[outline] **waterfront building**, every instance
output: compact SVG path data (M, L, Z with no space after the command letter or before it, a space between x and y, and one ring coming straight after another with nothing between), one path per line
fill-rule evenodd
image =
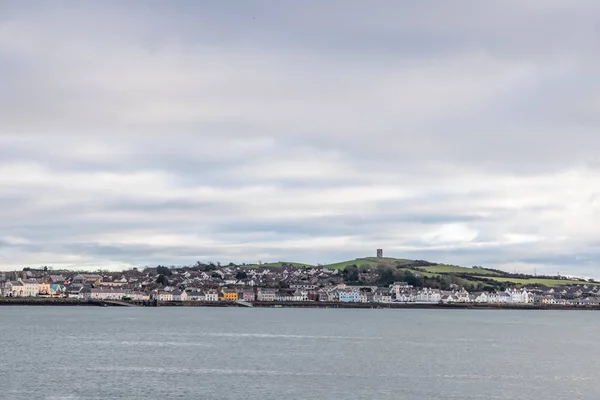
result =
M349 303L352 302L360 302L360 292L356 290L348 289L342 289L337 291L338 299L339 302Z
M239 299L237 290L233 289L224 289L222 292L222 298L220 298L224 301L236 301Z
M209 289L209 290L205 292L205 301L210 302L216 302L219 300L219 296L218 292L214 289Z
M260 301L275 301L275 298L276 294L275 289L261 288L259 288L258 291L257 296L257 300Z

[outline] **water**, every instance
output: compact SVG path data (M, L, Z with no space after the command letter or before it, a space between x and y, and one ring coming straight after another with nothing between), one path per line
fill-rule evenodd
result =
M588 399L600 397L600 386L596 384L600 363L600 342L596 339L600 328L600 313L581 311L392 310L310 309L22 307L0 307L0 398L5 400L20 399L287 399L513 399L517 398Z

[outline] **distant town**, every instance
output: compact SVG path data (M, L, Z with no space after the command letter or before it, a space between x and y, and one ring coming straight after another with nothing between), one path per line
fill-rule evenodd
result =
M225 265L198 262L191 266L170 267L160 266L116 272L102 271L88 272L25 267L24 270L0 273L0 295L4 303L19 299L68 299L75 302L110 302L121 305L158 305L228 305L247 306L276 304L282 306L353 304L372 305L422 305L469 304L505 306L518 305L587 307L600 307L600 284L592 280L512 274L497 270L478 267L467 268L433 263L421 260L404 260L384 257L380 249L376 256L325 266L311 266L282 262L267 264L237 265L232 263Z

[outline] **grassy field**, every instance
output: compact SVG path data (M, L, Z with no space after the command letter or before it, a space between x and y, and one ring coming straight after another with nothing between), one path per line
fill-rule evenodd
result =
M434 266L418 267L418 269L429 272L433 273L444 274L453 274L464 273L472 275L491 276L500 276L497 272L485 269L462 267L458 266L444 265L438 265Z
M373 267L379 265L400 266L410 264L412 260L401 259L385 257L381 258L373 257L366 257L335 263L322 265L323 268L336 269L343 269L350 265ZM252 264L246 265L246 267L253 268L257 268L262 266L271 267L280 267L284 264L288 264L297 267L314 267L316 266L304 263L278 261L280 262L273 262L260 264Z
M391 258L383 257L385 258L369 257L364 258L360 258L353 260L346 261L330 264L323 265L324 268L335 269L343 269L351 265L355 265L359 267L364 266L370 267L374 267L378 265L382 265L399 266L408 264L412 261L410 260Z
M565 285L574 285L586 283L578 280L532 278L528 279L507 277L491 270L456 266L452 265L435 265L431 266L427 266L411 268L412 271L425 277L431 277L448 275L467 274L468 276L461 275L460 278L467 282L475 284L479 283L482 278L489 279L498 282L504 282L516 285L541 285L549 287L555 287ZM386 257L382 258L372 257L365 257L331 264L321 265L325 268L341 270L351 265L356 265L359 267L375 267L378 265L386 265L392 267L402 267L415 263L411 260L392 258ZM288 264L297 267L314 267L313 265L295 262L284 262L280 261L268 263L247 265L247 267L253 268L257 268L261 266L274 267L282 267L283 264ZM599 285L600 283L589 283L587 284Z
M499 277L491 276L487 278L497 281L512 283L518 285L541 285L549 287L555 287L565 285L580 285L584 284L593 285L598 285L598 283L589 283L576 280L556 279L545 279L537 278L525 279L506 277Z

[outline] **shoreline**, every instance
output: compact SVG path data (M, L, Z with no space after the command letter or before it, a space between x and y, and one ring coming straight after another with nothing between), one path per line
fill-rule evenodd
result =
M450 310L454 309L489 310L581 310L600 311L600 306L593 307L589 306L536 305L516 304L455 303L446 304L432 303L351 303L329 302L256 302L242 304L235 302L202 302L194 301L172 302L161 302L157 305L151 303L97 300L86 300L62 298L27 298L0 298L0 306L48 306L111 307L220 307L265 308L309 308L346 309L443 309Z

